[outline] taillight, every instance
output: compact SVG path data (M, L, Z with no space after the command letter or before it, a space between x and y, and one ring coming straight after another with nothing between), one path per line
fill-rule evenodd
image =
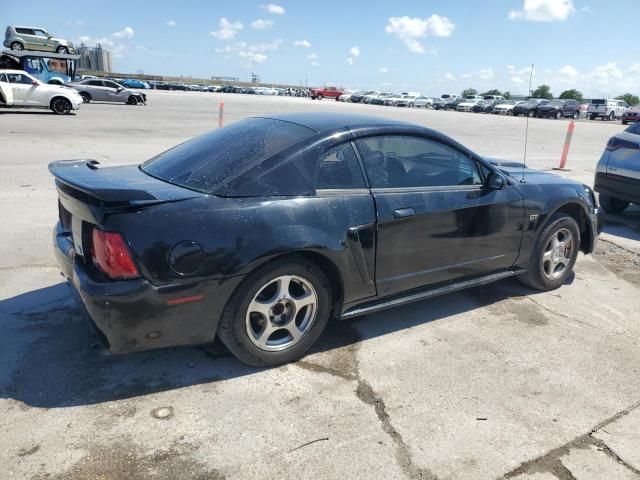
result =
M94 228L92 234L91 256L95 266L112 279L129 279L139 277L139 273L128 248L121 234L114 232L107 232Z
M608 142L606 146L606 150L613 151L619 149L640 149L640 145L636 143L621 139L616 137L612 137Z

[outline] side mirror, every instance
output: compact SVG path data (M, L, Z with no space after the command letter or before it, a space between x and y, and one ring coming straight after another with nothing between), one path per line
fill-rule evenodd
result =
M34 80L30 83L34 86L36 86L40 85L40 82L36 80Z
M124 89L124 87L121 87L121 86L117 88L117 92L122 92Z
M499 190L505 187L505 179L499 174L493 171L491 171L486 178L485 187L494 190Z

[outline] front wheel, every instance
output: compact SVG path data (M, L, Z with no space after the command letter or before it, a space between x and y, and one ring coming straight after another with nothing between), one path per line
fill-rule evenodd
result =
M552 290L561 286L572 271L578 254L580 243L580 232L576 221L571 217L565 214L555 214L550 220L548 225L542 230L535 243L533 248L526 273L518 277L522 282L533 288L544 291Z
M529 118L533 118L535 116L535 112L533 111L529 111L528 114Z
M557 113L556 111L555 118L558 120L562 118L562 112L558 111Z
M17 51L21 51L25 48L24 47L21 43L16 41L16 42L11 43L10 48L12 50Z
M303 259L284 259L266 265L249 275L235 291L224 310L217 333L224 345L242 362L251 366L260 367L284 364L301 358L316 341L324 329L328 321L331 309L331 292L328 280L320 268L316 265Z
M136 97L132 95L132 96L129 97L127 103L134 106L138 104L139 103L137 97Z
M84 103L90 103L92 99L91 95L87 92L81 92L80 94L82 98Z
M573 113L572 117L575 121L576 120L579 118L579 111L578 113L577 111Z
M606 195L601 194L599 197L600 206L602 207L605 212L615 214L621 213L629 206L629 202L618 198Z
M62 54L68 54L69 52L67 47L65 46L59 46L56 50L57 53Z
M613 121L615 118L615 113L613 112L612 111L609 115L608 120Z
M65 98L56 98L52 100L50 107L52 111L56 114L60 115L69 114L72 108L71 102Z

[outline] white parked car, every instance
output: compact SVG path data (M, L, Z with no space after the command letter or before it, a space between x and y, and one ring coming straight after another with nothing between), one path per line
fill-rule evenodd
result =
M415 107L418 108L432 108L433 106L433 99L429 97L421 96L420 96L416 98L415 103Z
M597 118L601 118L604 120L614 120L617 118L621 118L623 114L628 108L627 103L621 100L611 99L593 99L587 108L587 118L594 120Z
M0 69L0 107L31 108L43 108L50 109L57 114L68 114L73 110L77 110L84 101L77 91L68 87L43 83L22 70Z
M411 108L415 107L415 102L417 98L421 96L421 94L408 93L410 94L404 94L399 98L394 101L394 106L401 107L407 107Z
M469 96L465 97L465 101L458 104L456 108L457 111L466 112L471 112L474 106L478 104L479 102L484 101L482 97L473 95L475 96Z
M498 103L493 107L492 113L496 114L513 115L513 109L517 103L525 103L523 102L517 102L513 100L506 100L506 101Z

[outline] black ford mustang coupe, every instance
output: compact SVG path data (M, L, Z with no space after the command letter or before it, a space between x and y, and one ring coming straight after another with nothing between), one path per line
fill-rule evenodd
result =
M187 141L139 165L102 168L96 161L61 161L50 164L59 195L59 221L53 234L58 263L111 352L120 353L168 346L210 343L216 335L240 361L257 366L281 364L301 357L318 338L332 316L345 319L516 275L533 288L547 290L559 287L571 272L579 251L592 252L600 230L599 213L591 188L553 175L524 168L521 164L489 161L436 131L411 124L367 116L297 113L250 118Z

